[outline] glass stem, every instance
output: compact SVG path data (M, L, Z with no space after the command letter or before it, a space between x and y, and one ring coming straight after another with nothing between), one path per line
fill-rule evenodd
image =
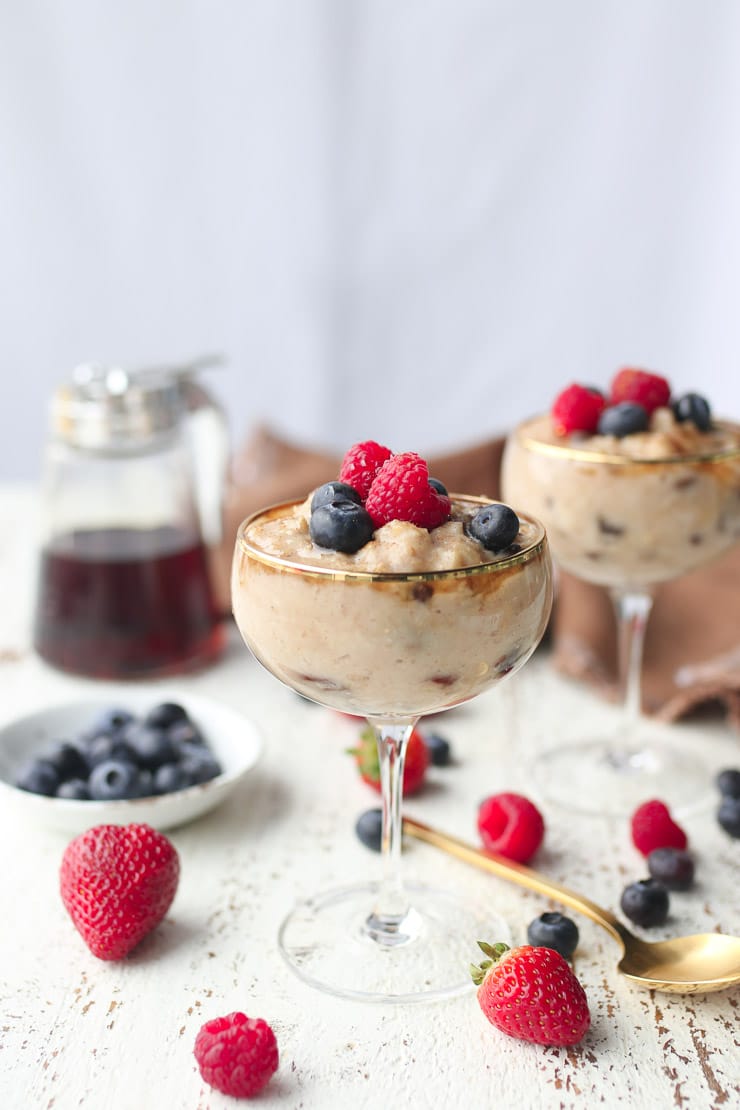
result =
M617 623L618 647L618 672L623 710L624 730L626 739L632 736L642 714L641 680L646 624L654 602L650 591L631 588L621 589L614 588L611 592Z
M416 720L405 722L374 720L370 722L375 733L379 759L382 807L382 827L381 848L383 867L376 905L366 922L366 932L378 943L389 946L405 943L412 937L409 931L409 906L404 890L401 871L402 813L402 788L405 759L408 742Z

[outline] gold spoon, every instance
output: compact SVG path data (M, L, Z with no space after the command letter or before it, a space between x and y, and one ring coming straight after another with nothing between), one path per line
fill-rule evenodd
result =
M564 904L588 917L607 930L621 946L624 954L617 967L618 971L638 986L659 991L683 994L712 992L740 984L740 938L718 933L691 935L655 942L644 941L634 935L609 911L562 885L525 866L473 846L405 816L402 830L409 835L443 850L475 866Z

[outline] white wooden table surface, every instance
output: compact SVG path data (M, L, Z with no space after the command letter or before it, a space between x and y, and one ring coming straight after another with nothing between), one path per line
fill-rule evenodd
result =
M270 1021L278 1038L282 1064L257 1104L277 1108L435 1108L443 1106L537 1108L623 1106L691 1109L740 1106L740 991L682 998L639 991L617 975L617 946L596 926L580 918L581 942L575 966L591 1001L592 1027L582 1045L570 1050L537 1047L506 1038L487 1024L473 995L429 1006L369 1006L332 999L302 985L285 966L274 943L278 923L299 896L375 869L379 860L354 838L354 818L377 801L343 751L357 731L349 722L299 699L262 670L234 634L224 661L186 683L189 690L220 698L253 719L267 746L260 764L219 810L169 834L182 857L179 893L165 922L133 956L114 965L94 959L75 932L58 897L57 876L65 835L17 823L17 818L0 811L2 895L0 917L0 1107L4 1110L150 1110L205 1110L237 1105L202 1083L191 1052L196 1032L206 1019L238 1009ZM537 796L528 776L537 751L577 720L580 729L607 719L610 711L587 692L556 677L544 652L501 688L435 722L453 742L458 763L433 773L429 789L408 803L408 811L423 820L474 841L476 805L485 794L511 788ZM44 666L28 647L35 546L35 498L30 488L0 486L0 723L95 684L66 677ZM630 844L626 822L577 817L543 806L548 826L546 843L535 862L540 869L613 908L625 883L645 875L644 863ZM650 937L717 929L740 934L740 843L728 840L708 809L683 820L698 858L697 889L673 896L671 919ZM488 895L510 922L515 940L524 941L527 921L552 905L413 842L406 851L406 866L474 896ZM740 763L740 739L721 722L673 727L678 738L704 747L708 764Z

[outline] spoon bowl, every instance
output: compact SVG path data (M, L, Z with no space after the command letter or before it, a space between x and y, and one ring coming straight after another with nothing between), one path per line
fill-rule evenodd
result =
M699 934L654 942L645 941L631 933L613 914L585 897L525 866L481 849L405 816L402 830L409 836L432 845L472 865L564 904L588 917L609 932L622 948L623 956L617 966L618 971L637 986L661 992L686 994L715 992L740 984L740 937L717 933Z
M663 992L685 993L706 993L724 989L740 983L740 938L720 933L698 934L654 942L642 941L621 926L621 938L626 952L616 969L638 986Z

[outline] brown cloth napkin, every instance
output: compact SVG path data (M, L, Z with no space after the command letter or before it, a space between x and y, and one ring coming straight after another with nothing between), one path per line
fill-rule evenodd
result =
M643 674L643 706L645 711L669 722L705 707L721 707L734 727L740 729L740 544L707 567L658 587L647 629ZM229 612L229 580L234 538L240 521L249 513L273 503L305 496L314 487L338 476L340 458L287 442L268 428L260 426L234 458L226 494L224 542L213 554L213 569L220 606ZM555 664L563 674L588 682L606 697L617 698L616 629L612 605L606 591L559 572L550 632ZM504 439L498 438L429 458L430 473L453 491L499 497L499 472Z

